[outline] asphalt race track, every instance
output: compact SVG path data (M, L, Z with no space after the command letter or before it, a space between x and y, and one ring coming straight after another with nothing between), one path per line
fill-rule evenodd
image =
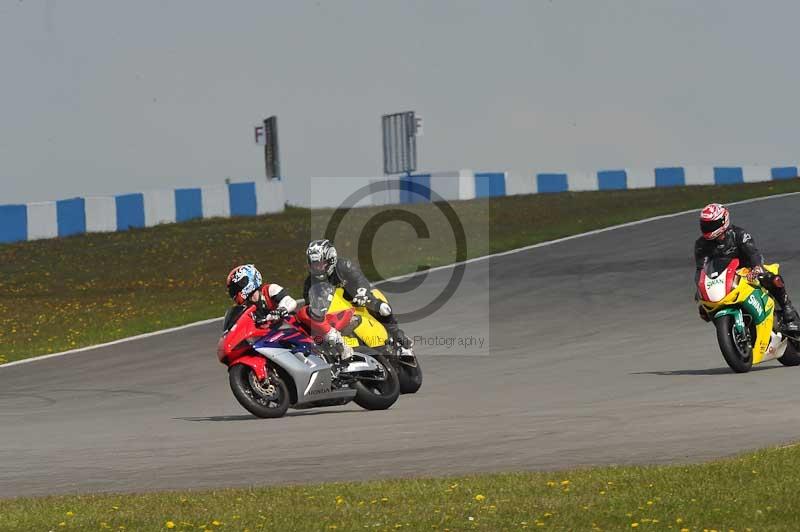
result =
M669 218L469 264L462 285L445 309L424 321L406 327L411 335L450 337L484 336L488 346L419 346L426 379L420 394L402 397L390 411L366 412L355 406L289 412L282 420L260 420L251 416L236 403L228 387L225 368L214 358L219 323L94 350L0 369L0 497L77 492L148 490L457 474L484 471L563 468L580 465L696 461L800 439L800 368L784 368L773 360L745 375L731 374L718 351L713 328L698 319L692 299L692 243L697 234L696 214ZM800 299L800 196L790 196L733 207L734 222L749 229L768 260L781 262L790 293ZM411 308L421 296L418 291L393 297L395 309ZM442 286L452 272L448 269L433 272L426 284Z

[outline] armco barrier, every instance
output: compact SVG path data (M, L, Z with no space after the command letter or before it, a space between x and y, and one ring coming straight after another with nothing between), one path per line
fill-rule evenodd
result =
M74 198L48 202L39 202L20 205L0 205L0 243L77 235L88 232L123 231L166 223L185 221L196 218L207 218L219 216L248 216L282 211L285 203L283 184L278 180L267 182L232 183L224 185L172 190L158 190L112 196Z

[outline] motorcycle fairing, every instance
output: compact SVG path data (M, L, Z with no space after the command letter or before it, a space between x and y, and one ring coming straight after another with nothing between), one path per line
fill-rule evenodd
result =
M271 363L280 367L289 375L294 383L297 400L292 406L302 405L319 401L338 399L348 399L355 396L356 390L348 388L332 388L332 366L321 357L316 354L309 352L304 355L294 353L287 347L257 347L256 351L268 359Z
M239 364L245 365L251 368L259 380L262 381L267 378L267 362L265 358L258 356L246 355L238 358L236 360L231 366L232 367Z
M351 302L347 301L344 297L344 292L342 288L337 288L328 310L329 313L337 313L342 311L351 310L360 318L361 322L352 332L357 338L348 335L344 340L352 347L357 347L362 341L367 347L379 348L385 345L389 338L388 333L384 325L374 318L366 308L362 307L353 307ZM383 302L387 302L385 296L377 289L373 289L371 293L375 297Z
M705 299L706 296L711 297L707 290L703 290L706 280L705 271L701 277L698 288L701 297L700 302L707 311L716 319L727 314L733 314L736 321L737 331L741 332L740 325L737 319L736 309L741 316L743 325L743 314L749 315L752 319L755 326L755 335L753 349L753 364L781 356L785 348L785 344L781 345L782 340L780 335L773 334L774 316L774 309L775 303L766 290L759 285L747 282L743 279L750 272L749 268L736 268L739 262L734 259L729 266L727 276L732 269L742 280L734 286L732 281L726 284L730 291L722 300L714 301ZM779 272L779 264L763 265L766 270L774 274Z
M302 350L306 349L309 345L314 345L313 340L309 338L306 334L295 327L288 324L284 324L279 327L272 328L254 343L253 347L259 348L278 347L283 347L290 346L299 348Z

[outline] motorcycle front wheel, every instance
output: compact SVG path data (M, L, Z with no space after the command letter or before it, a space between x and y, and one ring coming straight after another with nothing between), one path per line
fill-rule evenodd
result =
M383 366L385 375L385 379L381 381L363 380L359 380L355 382L354 387L357 391L354 402L363 408L369 410L382 410L387 409L395 403L400 394L400 384L397 372L393 366L387 361L385 357L370 349L359 347L355 351L362 351L371 356Z
M726 315L714 320L716 329L718 342L723 356L726 362L733 371L737 373L745 373L750 371L752 367L752 348L748 347L748 343L750 331L747 327L742 335L738 334L735 330L734 325L734 318L730 315Z
M290 402L290 394L287 386L277 373L272 370L269 371L267 380L259 381L252 369L244 364L237 364L229 369L229 381L231 389L238 402L248 411L259 418L275 418L282 417L288 409Z

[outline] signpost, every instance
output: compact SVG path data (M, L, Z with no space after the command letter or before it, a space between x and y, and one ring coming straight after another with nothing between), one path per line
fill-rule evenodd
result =
M263 125L254 127L254 138L256 145L264 146L265 162L265 171L267 179L281 179L279 149L278 139L277 120L277 116L271 116L263 121Z
M422 118L416 116L414 111L382 115L384 174L409 174L417 169L417 158L416 137L422 135Z

